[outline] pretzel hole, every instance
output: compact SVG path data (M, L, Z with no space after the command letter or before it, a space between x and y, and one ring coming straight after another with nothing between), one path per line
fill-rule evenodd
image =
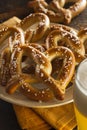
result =
M68 44L67 44L66 40L62 39L58 39L60 40L57 40L57 44L58 46L62 46L70 48L72 51L72 47Z
M28 58L28 57L24 55L22 58L22 72L24 73L31 74L35 74L35 65L34 61L30 58Z
M63 8L67 9L71 6L75 4L75 2L68 2L67 4L66 2Z
M51 1L50 0L46 0L46 3L49 4L50 4Z
M66 42L63 40L61 39L57 41L57 45L60 46L66 46Z
M56 78L58 75L62 67L63 63L63 59L59 58L56 58L52 60L52 71L51 76L54 78Z
M31 65L26 65L22 70L23 73L31 74L35 74L35 68L33 64Z

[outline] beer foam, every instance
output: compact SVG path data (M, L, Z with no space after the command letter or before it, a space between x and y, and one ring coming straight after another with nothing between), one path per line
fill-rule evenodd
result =
M84 91L85 89L86 94L87 92L87 59L85 59L79 66L77 72L77 79L80 85L79 86L81 90L81 87Z

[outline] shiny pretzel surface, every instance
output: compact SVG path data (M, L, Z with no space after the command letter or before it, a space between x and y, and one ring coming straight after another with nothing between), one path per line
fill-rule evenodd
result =
M67 0L52 0L48 3L44 0L32 0L34 1L29 1L29 5L28 3L29 8L33 8L35 12L42 12L44 13L50 18L51 22L64 23L69 24L73 18L81 13L86 7L86 0L69 0L71 1ZM73 3L70 7L66 8L64 7L66 3L67 4L69 3Z
M17 91L22 94L26 96L29 100L40 101L46 102L55 98L57 100L63 100L66 92L67 87L71 87L68 85L71 83L75 73L76 67L85 57L86 59L86 49L85 44L87 33L87 29L85 28L81 30L76 30L70 27L60 24L51 24L50 21L49 17L45 14L41 13L34 13L25 18L18 24L16 26L4 28L0 31L0 45L2 46L5 40L8 39L6 45L5 44L3 48L1 48L1 63L0 68L1 66L0 77L0 83L5 89L8 94L12 94L16 92ZM63 6L64 4L60 1L59 5ZM43 6L47 6L46 2ZM32 25L36 27L33 29ZM36 19L37 17L37 21L35 21Z

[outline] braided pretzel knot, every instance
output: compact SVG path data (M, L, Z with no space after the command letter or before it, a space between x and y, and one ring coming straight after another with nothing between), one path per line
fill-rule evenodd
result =
M11 94L11 93L15 92L15 90L19 88L20 91L30 99L36 100L40 100L45 101L53 98L53 95L51 91L47 88L43 89L39 89L32 87L31 82L32 84L40 82L35 76L35 75L33 76L25 74L22 73L22 67L21 62L23 55L23 54L28 56L30 58L34 58L35 62L38 64L43 66L43 68L47 70L50 75L51 71L51 65L50 63L45 56L41 52L34 48L35 47L29 46L27 48L27 45L19 49L15 49L12 54L11 58L10 69L12 78L8 84L7 85L7 92ZM15 78L16 76L16 80L15 82Z
M67 0L55 0L51 1L48 5L46 1L45 3L45 0L32 0L34 1L30 1L28 5L30 6L28 7L34 8L34 11L37 12L42 12L46 14L48 14L46 15L50 18L51 22L60 22L68 24L71 22L72 18L73 18L81 13L86 7L86 0L69 0L71 1ZM66 9L65 10L64 5L67 3L71 3L69 2L74 2L74 3L73 5Z
M42 13L35 13L31 14L26 17L20 22L18 26L22 28L25 32L25 36L26 42L35 42L41 39L45 34L50 27L50 22L48 16ZM36 23L36 27L35 25Z
M6 85L8 80L9 80L10 76L9 66L10 67L9 65L12 51L19 46L24 44L25 43L24 34L23 30L21 28L17 27L11 27L7 28L7 27L3 29L3 31L2 29L0 33L3 34L1 36L3 37L0 38L0 42L3 46L4 39L5 40L11 37L12 34L12 37L15 33L14 43L12 42L11 42L7 45L8 44L4 45L8 47L5 47L5 49L2 49L1 58L2 62L1 63L1 76L0 74L1 83L2 85Z
M75 59L73 54L70 50L65 47L59 47L48 50L50 51L45 52L45 55L33 47L25 45L21 47L20 51L16 49L13 53L11 59L11 75L13 75L13 80L16 74L16 76L17 77L18 76L16 84L15 82L12 82L16 80L9 81L11 82L7 85L7 92L9 93L13 93L18 87L20 91L29 98L35 100L40 100L45 101L49 99L53 98L53 94L54 92L55 97L58 99L63 99L65 91L66 86L67 86L71 79L73 75L75 66ZM40 80L39 79L34 76L34 77L22 73L21 64L20 62L23 55L23 53L30 57L30 54L36 63L36 75L38 75L37 77L39 76ZM51 76L52 69L51 62L55 57L60 57L60 55L63 59L64 57L64 61L61 73L60 72L60 76L58 76L58 81L53 79ZM40 82L42 79L43 83L50 87L49 88L48 90L48 87L44 89L40 89L32 88L33 87L29 84L32 83ZM19 52L22 51L22 53ZM48 60L49 58L50 60L50 61ZM18 80L19 78L19 82ZM53 91L53 93L51 92Z
M63 59L63 63L62 68L59 74L55 80L51 75L48 75L50 74L46 71L48 70L44 70L43 67L38 66L37 64L36 69L36 73L43 82L45 82L45 84L47 84L54 93L55 97L58 99L64 99L65 89L70 81L73 75L75 67L75 58L72 52L73 51L69 51L71 50L65 47L60 46L58 47L51 48L45 52L46 57L48 58L51 63L53 59L57 58L61 58Z
M64 45L62 43L59 45L65 46L66 46L72 50L74 52L76 60L77 63L81 62L85 57L85 49L83 44L78 37L79 36L77 36L73 33L71 33L67 31L62 28L57 28L57 30L54 30L50 32L46 39L46 44L47 50L49 48L58 46L58 41L61 41L61 39L64 43Z

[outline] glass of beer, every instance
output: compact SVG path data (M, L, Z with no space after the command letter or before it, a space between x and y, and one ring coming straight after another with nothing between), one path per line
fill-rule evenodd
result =
M77 121L77 126L78 130L87 130L87 59L85 59L85 60L81 62L77 69L77 71L75 77L75 81L73 91L74 89L73 93L74 103L75 112Z

